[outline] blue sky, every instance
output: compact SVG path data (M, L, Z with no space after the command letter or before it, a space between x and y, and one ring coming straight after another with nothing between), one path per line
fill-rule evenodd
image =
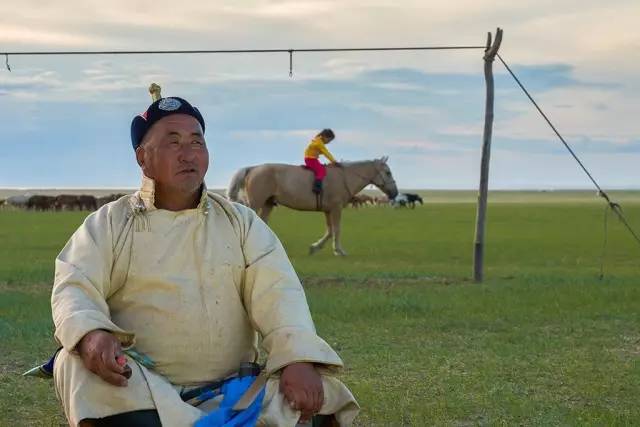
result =
M476 188L484 112L484 86L481 51L450 52L298 54L294 57L294 77L288 77L288 57L284 54L242 56L48 57L9 57L13 72L0 70L0 187L136 187L140 178L129 140L129 121L151 102L146 87L153 81L163 85L163 94L186 97L203 111L213 161L206 180L211 187L223 187L238 167L264 162L300 163L305 144L321 127L333 127L338 137L330 147L337 158L357 160L388 155L395 176L402 188ZM501 53L605 188L638 188L640 152L640 31L633 18L639 16L640 3L627 1L611 2L605 6L596 1L526 2L506 6L499 2L349 1L303 1L191 2L187 7L168 2L141 2L136 10L123 1L110 2L107 10L99 2L68 0L74 14L31 0L0 7L0 44L2 50L173 49L220 48L282 48L451 44L483 44L487 32L499 25L506 30ZM586 178L499 63L496 63L496 106L490 188L590 188Z

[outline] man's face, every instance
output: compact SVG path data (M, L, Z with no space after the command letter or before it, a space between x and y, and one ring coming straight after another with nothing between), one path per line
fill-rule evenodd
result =
M192 193L200 188L208 168L209 156L202 129L199 123L194 117L183 114L174 114L163 118L154 124L148 132L141 145L136 151L136 158L144 174L166 190Z

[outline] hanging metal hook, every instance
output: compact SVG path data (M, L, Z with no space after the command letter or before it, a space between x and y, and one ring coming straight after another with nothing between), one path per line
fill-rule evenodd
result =
M7 70L10 72L12 71L9 62L9 54L7 53L5 53L5 62Z
M292 77L293 75L293 50L291 49L288 50L289 54L289 77Z

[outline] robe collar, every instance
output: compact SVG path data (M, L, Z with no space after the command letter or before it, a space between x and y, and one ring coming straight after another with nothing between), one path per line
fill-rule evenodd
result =
M142 184L140 189L136 194L136 201L134 209L139 212L157 210L155 203L155 181L144 175L142 177ZM200 210L203 214L207 215L211 205L208 196L206 184L203 182L201 189L201 197L196 209Z

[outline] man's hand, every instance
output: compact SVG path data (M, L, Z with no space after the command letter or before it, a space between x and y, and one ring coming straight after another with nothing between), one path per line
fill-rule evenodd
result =
M306 422L310 420L312 416L319 412L324 401L323 387L320 375L311 363L304 363L294 363L285 367L281 373L280 382L280 390L288 401L293 409L301 411L301 415L300 422Z
M127 385L127 379L124 375L126 370L125 365L126 361L122 355L121 345L118 339L112 334L103 330L95 330L88 333L81 339L76 348L86 368L110 384L123 387ZM115 360L119 357L119 361Z

